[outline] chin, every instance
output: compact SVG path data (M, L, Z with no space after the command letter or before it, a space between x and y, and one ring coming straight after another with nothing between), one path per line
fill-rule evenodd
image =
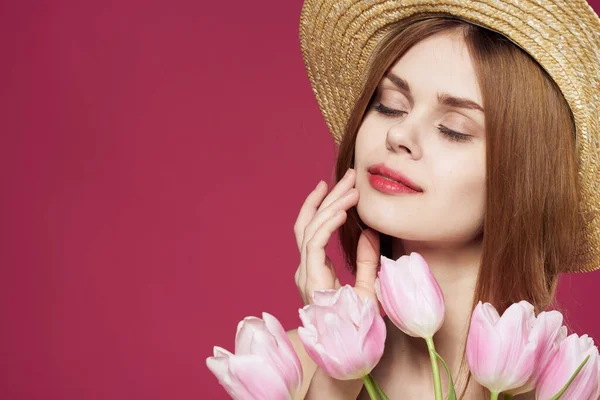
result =
M361 220L369 227L379 232L392 237L410 240L424 240L423 235L419 230L423 229L423 225L416 216L411 213L406 213L407 210L400 210L397 206L390 209L390 205L383 204L379 201L373 202L366 200L360 200L356 207L357 212Z
M356 207L357 212L361 220L369 227L381 233L398 239L423 242L454 243L463 243L471 241L478 233L480 224L475 221L469 221L463 225L442 217L432 217L424 220L423 216L433 216L432 212L423 206L403 207L396 204L391 204L385 199L362 196Z

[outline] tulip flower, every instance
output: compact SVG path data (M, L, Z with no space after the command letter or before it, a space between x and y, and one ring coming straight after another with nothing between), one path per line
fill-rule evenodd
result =
M445 304L442 291L438 283L432 274L424 258L416 252L412 252L409 256L403 255L395 261L384 256L380 256L381 266L375 284L376 294L384 310L392 322L401 330L408 335L415 337L420 337L426 340L430 356L434 383L435 399L442 399L442 389L438 361L441 357L435 350L433 336L441 327L445 318ZM454 390L452 381L450 391Z
M235 355L218 346L214 346L214 357L208 357L206 361L207 366L216 377L232 398L242 400L250 399L257 400L299 400L303 376L301 363L281 323L273 316L267 313L262 313L263 319L252 317L246 317L238 324L235 342Z
M401 330L408 335L415 337L427 338L433 336L443 324L445 316L445 306L443 294L439 285L433 276L425 260L420 254L414 252L407 256L403 256L395 261L381 255L381 266L375 286L377 296L384 310L392 322Z
M362 378L368 375L379 361L383 354L386 335L385 324L380 314L376 303L369 298L363 303L359 296L351 286L346 285L336 290L318 290L313 292L313 304L306 306L299 310L299 315L304 326L298 327L298 334L307 352L317 365L333 378L340 380L348 380Z
M560 342L559 349L540 376L536 391L536 400L547 400L553 398L569 380L580 364L589 356L588 360L567 389L560 398L566 400L570 399L585 400L596 400L600 394L600 388L599 383L600 379L599 356L598 349L594 344L593 339L584 334L580 337L576 334L572 334Z
M492 398L496 398L500 392L507 391L523 386L529 381L534 371L536 359L538 352L538 343L531 334L535 321L534 307L526 301L512 304L500 317L495 308L489 303L482 304L480 300L473 312L467 340L466 357L471 372L476 380L492 392Z
M534 371L528 381L522 386L518 388L506 391L505 394L515 395L528 392L534 390L541 374L550 361L558 351L560 343L567 335L567 328L563 325L563 316L559 311L554 310L546 312L541 312L537 317L530 335L530 341L538 343L537 348L537 352Z

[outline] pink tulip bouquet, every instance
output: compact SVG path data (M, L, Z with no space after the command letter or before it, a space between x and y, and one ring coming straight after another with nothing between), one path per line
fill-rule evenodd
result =
M467 363L474 378L491 392L491 400L497 400L501 394L504 400L535 390L536 400L597 400L600 395L600 356L592 338L568 333L559 311L542 312L536 317L531 303L522 301L511 305L501 316L491 304L479 302L472 314L466 349ZM339 380L362 379L371 399L389 399L369 374L382 357L386 335L385 323L379 313L377 304L368 298L363 302L351 286L346 285L336 290L313 291L313 303L298 310L303 326L298 328L299 337L309 355L319 367L332 377ZM215 345L214 356L207 359L207 365L233 399L258 400L299 399L302 380L302 367L285 331L277 319L263 312L263 320L249 316L238 324L234 355ZM444 367L449 379L448 400L456 400L453 381L446 363L436 351L433 338L444 322L445 305L442 291L422 256L416 252L393 261L381 255L381 266L375 284L377 298L391 321L407 335L424 339L429 350L436 400L443 400L439 363Z

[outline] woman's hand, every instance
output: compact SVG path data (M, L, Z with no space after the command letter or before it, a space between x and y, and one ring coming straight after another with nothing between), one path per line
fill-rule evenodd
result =
M295 280L304 304L312 304L312 294L314 290L337 289L341 286L332 263L326 254L325 248L333 233L345 222L347 215L347 210L356 205L359 199L359 192L354 188L356 171L350 168L327 196L327 184L323 181L312 191L306 199L300 211L294 227L294 231L300 255L300 264L295 274ZM377 302L374 286L380 258L379 247L379 235L370 228L362 232L358 242L357 255L357 267L355 289L363 301L368 297Z

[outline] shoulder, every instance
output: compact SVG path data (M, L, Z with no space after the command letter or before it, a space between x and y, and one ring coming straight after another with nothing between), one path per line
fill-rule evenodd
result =
M288 336L295 351L298 356L302 366L303 372L303 378L302 387L301 391L302 395L300 398L304 398L304 397L308 391L312 377L317 369L316 363L312 360L306 351L300 339L296 328L292 330L286 331L287 336Z

